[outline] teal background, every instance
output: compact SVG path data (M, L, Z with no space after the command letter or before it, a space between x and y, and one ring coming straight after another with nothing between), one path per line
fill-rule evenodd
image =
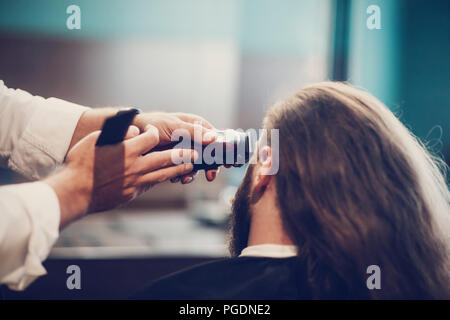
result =
M450 155L450 72L450 1L400 0L352 0L351 5L351 23L349 53L349 77L350 81L367 89L388 105L413 132L428 143L433 152L444 153L448 163ZM367 30L366 25L366 16L365 9L371 4L378 4L381 9L382 30Z
M314 30L309 30L301 27L315 20L318 6L329 3L329 0L225 0L132 0L80 0L76 1L64 0L43 0L37 1L15 0L0 2L0 28L17 32L32 32L63 37L101 40L128 37L145 37L186 40L225 39L237 42L245 53L262 52L278 55L294 55L310 53L314 47ZM78 5L81 9L82 23L81 30L67 30L66 25L66 8L72 4Z
M399 57L401 48L400 47L402 18L399 7L399 2L390 0L351 0L350 19L349 48L349 80L354 83L366 88L373 94L378 97L386 104L391 107L400 101L399 83L400 71ZM381 12L381 29L369 30L366 26L366 21L369 16L366 12L367 7L373 4L379 5Z

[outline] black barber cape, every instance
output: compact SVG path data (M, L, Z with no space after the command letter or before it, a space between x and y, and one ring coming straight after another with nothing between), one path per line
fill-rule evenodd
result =
M160 279L156 281L133 297L133 299L201 300L206 299L218 300L223 299L306 299L311 297L307 288L306 281L303 277L305 273L296 257L286 258L240 257L213 261L183 270Z

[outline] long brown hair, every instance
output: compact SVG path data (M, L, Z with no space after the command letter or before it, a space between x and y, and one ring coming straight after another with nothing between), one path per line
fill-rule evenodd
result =
M450 288L448 240L449 191L442 173L442 163L430 155L423 146L380 101L363 91L342 83L325 82L306 87L290 98L277 104L269 110L265 120L265 128L279 128L279 171L275 178L278 201L285 229L299 249L299 258L307 268L307 278L313 297L396 298L450 298ZM371 265L378 265L381 271L381 289L369 290L366 285L367 269Z

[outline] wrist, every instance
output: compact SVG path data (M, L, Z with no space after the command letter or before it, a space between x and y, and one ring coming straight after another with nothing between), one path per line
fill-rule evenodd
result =
M107 108L91 109L84 112L81 116L74 131L70 145L68 151L80 140L90 133L97 130L101 129L106 118L115 115L119 109L114 107L105 107Z
M60 213L60 229L62 228L71 222L80 218L86 214L88 209L90 196L89 187L82 183L84 179L74 172L75 170L69 167L65 167L43 181L52 187L59 201Z

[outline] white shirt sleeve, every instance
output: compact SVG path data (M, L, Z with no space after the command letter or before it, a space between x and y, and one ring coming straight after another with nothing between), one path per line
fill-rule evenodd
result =
M0 187L0 283L8 285L11 290L24 290L34 279L47 273L42 265L42 261L46 259L59 234L59 227L60 211L58 199L52 188L44 182L34 182Z
M55 98L44 99L21 90L8 89L0 79L0 166L8 167L30 179L37 180L47 175L63 162L79 119L87 108ZM42 182L34 182L0 187L0 284L7 284L11 289L22 290L37 277L46 274L41 262L46 258L59 233L60 208L56 194L51 187Z
M17 172L30 179L37 180L47 175L62 163L69 147L73 133L80 117L88 108L55 98L45 99L39 96L34 96L24 91L7 88L0 79L0 166L7 166Z

